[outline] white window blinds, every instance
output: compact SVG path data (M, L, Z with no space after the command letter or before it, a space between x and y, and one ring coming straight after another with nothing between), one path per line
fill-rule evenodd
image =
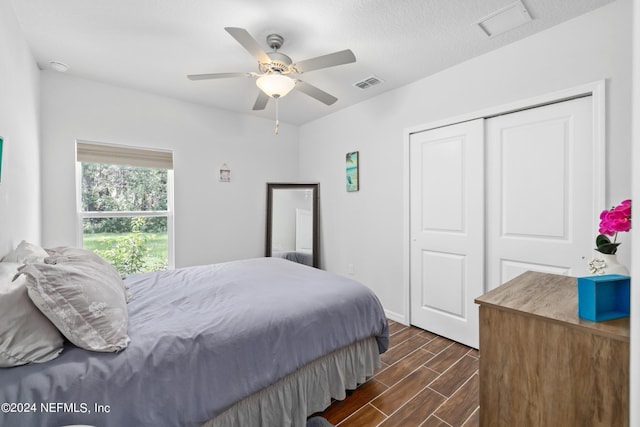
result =
M77 162L83 162L124 165L140 167L169 169L173 169L173 152L160 150L142 148L138 148L116 145L94 143L83 141L78 141L76 145L77 149Z

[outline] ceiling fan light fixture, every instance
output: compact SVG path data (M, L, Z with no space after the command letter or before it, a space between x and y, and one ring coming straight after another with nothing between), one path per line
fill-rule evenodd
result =
M295 81L289 77L278 73L272 73L260 77L256 80L256 84L264 93L273 98L279 98L288 94L295 86Z

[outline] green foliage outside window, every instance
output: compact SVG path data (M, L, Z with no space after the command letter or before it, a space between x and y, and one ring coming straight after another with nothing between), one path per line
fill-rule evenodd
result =
M168 268L167 243L167 216L114 216L112 217L83 217L83 243L86 248L93 250L112 264L122 274L161 270ZM82 207L84 212L132 212L163 211L167 210L167 170L92 163L82 163Z
M132 227L131 232L117 237L104 237L99 241L100 247L94 250L97 254L109 261L121 274L131 274L141 272L163 270L167 268L167 262L157 261L154 264L149 262L151 251L148 245L147 233L141 231L145 224L146 219L141 217L131 218Z

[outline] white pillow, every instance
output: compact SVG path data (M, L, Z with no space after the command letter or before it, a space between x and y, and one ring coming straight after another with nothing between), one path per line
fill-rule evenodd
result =
M33 302L48 319L75 345L88 350L104 352L114 352L126 348L130 340L127 333L128 325L128 316L126 296L122 280L116 270L106 262L98 262L90 256L70 256L57 254L51 250L55 254L47 258L44 264L27 264L19 268L20 274L27 274L26 286L29 296Z
M21 264L37 262L42 263L49 254L44 249L39 246L22 240L20 244L13 250L2 258L2 262L16 262Z
M0 367L10 367L22 365L29 363L42 363L56 358L63 349L63 337L56 328L38 309L29 298L25 284L25 277L22 276L11 282L21 264L13 262L0 262Z

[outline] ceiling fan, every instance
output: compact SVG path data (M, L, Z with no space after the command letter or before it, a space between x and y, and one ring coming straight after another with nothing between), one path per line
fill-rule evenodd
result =
M225 30L249 52L258 62L258 72L249 72L245 73L237 72L187 75L190 80L199 80L242 77L257 78L256 83L260 90L252 110L263 110L266 106L270 97L277 99L284 96L294 88L327 105L331 105L337 101L336 97L312 85L289 75L297 75L311 71L355 62L356 58L352 51L348 49L294 63L290 57L278 51L284 43L284 38L278 34L267 35L266 42L273 51L265 53L258 42L244 29L235 27L226 27Z

